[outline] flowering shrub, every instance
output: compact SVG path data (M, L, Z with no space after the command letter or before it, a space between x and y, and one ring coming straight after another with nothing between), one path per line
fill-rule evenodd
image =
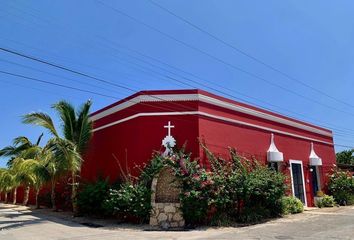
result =
M106 211L114 214L115 215L120 215L124 218L133 216L137 218L142 222L147 220L149 217L151 209L151 189L142 184L126 182L121 185L118 189L110 189L109 195L104 204Z
M195 160L191 160L190 155L185 154L183 150L177 151L170 156L164 157L159 154L156 154L149 165L145 166L140 179L146 183L151 181L151 176L156 174L164 166L169 166L172 170L173 174L178 178L182 185L182 192L180 196L180 200L182 205L182 212L187 224L192 225L203 223L211 223L218 224L223 223L225 219L233 219L234 221L249 222L257 221L267 217L273 217L281 214L282 210L281 200L284 195L286 187L284 175L271 170L265 166L260 164L255 160L250 161L241 157L233 150L230 151L230 159L225 160L219 157L214 156L207 148L203 146L209 160L210 168L206 168L202 166Z
M325 207L334 207L336 203L333 197L328 195L323 195L323 197L321 199L317 200L316 205L316 206L320 208Z
M297 198L292 196L282 197L282 210L283 214L293 214L300 213L304 211L304 206L302 202Z
M328 189L330 193L334 198L336 202L342 205L347 205L354 194L354 180L350 175L348 172L341 171L336 168L334 168L333 170L332 168L332 173L329 177Z

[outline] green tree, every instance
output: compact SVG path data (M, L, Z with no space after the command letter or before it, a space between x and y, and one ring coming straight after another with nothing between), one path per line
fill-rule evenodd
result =
M89 113L91 105L91 100L84 103L76 112L74 107L69 103L65 101L60 101L52 106L57 112L59 116L62 132L60 135L55 126L51 117L47 114L40 112L32 113L28 114L23 117L23 122L29 124L41 126L47 129L53 136L49 143L49 148L53 154L54 162L61 166L65 166L65 169L70 172L71 178L72 192L71 196L73 212L76 214L78 212L76 200L77 196L78 183L77 178L81 170L82 159L82 155L88 146L89 141L92 135L92 123L89 118Z
M14 187L14 178L9 169L4 169L4 168L0 170L0 191L4 193L4 202L7 203L8 203L8 195Z
M24 185L25 192L23 202L24 205L27 205L29 197L31 181L30 174L31 173L27 172L21 171L20 165L27 159L36 159L40 153L41 153L42 149L39 145L43 135L42 133L37 140L36 143L32 143L27 137L23 136L18 137L13 140L13 144L4 148L0 150L0 156L5 156L10 158L7 163L8 168L12 175L13 179L13 204L16 204L17 200L17 189L20 185Z
M7 146L0 150L0 156L3 157L10 157L9 161L7 163L8 167L11 167L12 163L13 160L18 157L18 158L22 158L27 159L34 158L40 153L41 149L39 145L43 136L43 134L41 134L38 138L36 142L37 143L32 143L28 138L24 136L20 136L14 139L12 145Z
M350 150L345 150L341 152L336 153L336 157L337 163L345 164L349 164L354 165L354 149Z
M19 171L27 175L27 179L31 184L33 187L35 191L35 202L36 208L39 208L39 204L38 199L39 193L42 187L50 178L51 177L47 167L48 161L47 156L43 156L37 160L33 159L28 159L25 161L23 161L19 167Z

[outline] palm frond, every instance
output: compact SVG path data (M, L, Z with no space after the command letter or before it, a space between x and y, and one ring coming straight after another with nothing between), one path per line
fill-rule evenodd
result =
M13 141L13 145L17 146L18 145L32 145L31 141L26 137L24 136L18 136L20 137L16 137Z
M77 120L77 127L76 125L77 133L77 139L76 137L75 142L77 145L78 151L82 154L87 147L92 136L92 130L93 126L92 122L89 118L89 114L92 103L90 100L89 100L78 109L77 113L76 113L78 117Z
M14 153L16 152L16 148L13 146L8 146L4 147L4 148L0 150L0 156L5 156L3 157L7 156L6 157L15 155Z
M44 127L45 128L56 137L59 137L59 135L50 116L48 114L40 112L33 112L35 113L30 113L23 116L22 118L22 122L26 124L31 124Z
M38 145L40 144L41 140L44 135L42 132L41 134L38 138L35 145L39 146Z
M62 122L62 126L64 137L69 140L74 141L75 137L76 118L75 111L74 107L69 103L66 101L61 101L51 106L55 109L56 109Z

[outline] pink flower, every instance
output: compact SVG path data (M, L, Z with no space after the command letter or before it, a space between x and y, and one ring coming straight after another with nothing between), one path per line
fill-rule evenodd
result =
M200 181L198 180L200 180L200 176L197 174L193 174L193 176L192 176L194 180Z
M185 160L186 159L182 158L179 160L179 164L184 175L185 173L185 175L188 174L188 172L185 165Z

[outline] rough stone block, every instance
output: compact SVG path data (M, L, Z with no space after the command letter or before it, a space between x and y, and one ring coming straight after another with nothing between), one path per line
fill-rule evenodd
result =
M180 213L175 213L173 217L173 221L177 221L178 222L182 220L183 220L183 218Z
M151 217L150 220L150 225L153 226L157 226L158 224L157 218L153 217Z
M172 213L176 212L176 208L174 206L168 205L164 207L164 211L167 213Z
M165 221L169 218L168 217L165 213L160 213L158 216L158 221L161 222Z

